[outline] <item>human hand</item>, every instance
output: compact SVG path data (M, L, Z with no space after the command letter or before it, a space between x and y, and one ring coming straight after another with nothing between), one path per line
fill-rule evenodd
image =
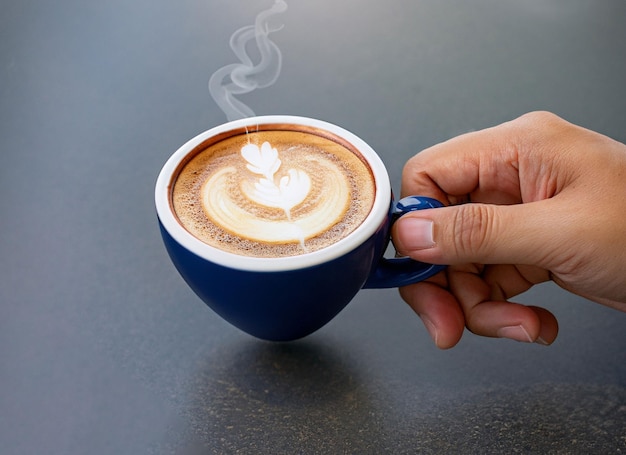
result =
M402 195L422 195L432 197L452 206L415 212L402 216L393 227L393 241L399 253L424 262L450 265L447 270L424 282L400 288L401 295L420 317L439 348L448 348L457 344L466 326L474 334L548 344L555 340L558 330L556 317L543 308L512 303L507 300L542 282L552 280L564 289L597 302L626 312L626 145L599 134L571 124L550 113L535 112L495 127L463 135L425 150L408 161L403 172Z

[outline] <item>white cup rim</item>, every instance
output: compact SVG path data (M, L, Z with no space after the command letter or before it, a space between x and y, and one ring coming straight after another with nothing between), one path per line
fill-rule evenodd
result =
M315 266L338 258L355 249L369 239L380 227L388 215L391 198L391 187L386 168L378 155L367 143L351 132L339 126L323 121L304 117L287 115L270 115L245 118L225 123L210 129L194 137L181 146L166 162L160 172L155 185L155 203L158 217L166 231L184 248L202 258L219 265L235 269L259 272L270 272L294 270ZM313 252L293 256L274 258L261 258L238 255L211 246L201 241L184 228L177 219L170 204L170 188L173 176L186 156L198 146L212 137L249 126L252 131L255 126L268 124L294 124L324 130L339 137L348 142L365 157L374 176L376 191L372 209L362 224L346 237L329 246Z

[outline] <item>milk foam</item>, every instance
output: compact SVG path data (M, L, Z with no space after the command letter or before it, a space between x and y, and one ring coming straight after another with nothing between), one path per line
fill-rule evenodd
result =
M305 171L298 169L290 169L287 175L282 176L277 183L275 175L280 168L282 163L278 156L278 150L265 141L260 148L254 144L248 144L241 148L241 156L248 162L247 167L250 172L261 175L252 188L248 185L242 189L247 197L257 203L269 207L280 208L285 211L287 218L291 221L290 210L301 203L309 193L311 189L311 179Z
M173 202L176 213L183 226L198 238L213 246L239 254L261 257L277 257L301 254L328 246L352 232L365 218L371 208L375 191L369 168L353 153L341 145L319 136L298 132L269 131L228 138L207 148L191 160L179 174L173 193Z
M350 184L337 166L325 158L308 158L307 167L309 171L319 172L324 177L311 187L311 180L305 170L290 169L288 173L302 175L296 179L283 176L280 181L296 182L292 188L287 182L281 189L275 186L276 191L271 191L266 194L259 194L259 182L254 182L254 186L249 180L240 180L241 192L238 197L230 192L229 188L236 187L241 177L233 167L220 170L208 179L202 187L202 201L204 210L210 219L224 230L253 241L276 243L303 242L326 231L340 220L347 210L351 195ZM311 190L317 193L315 205L307 210L302 210L292 217L291 210L302 202ZM281 217L270 211L264 212L261 207L282 210L285 214ZM254 211L247 209L252 203L261 206ZM242 204L241 196L245 199Z

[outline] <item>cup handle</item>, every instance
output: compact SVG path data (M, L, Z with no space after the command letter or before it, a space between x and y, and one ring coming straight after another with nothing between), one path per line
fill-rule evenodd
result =
M429 264L413 260L409 258L382 258L379 262L377 267L373 270L363 288L365 289L390 288L395 288L422 281L445 269L446 265L439 265ZM444 207L442 203L435 199L422 196L410 196L401 199L392 206L391 215L391 222L392 224L403 215L410 212L424 209Z

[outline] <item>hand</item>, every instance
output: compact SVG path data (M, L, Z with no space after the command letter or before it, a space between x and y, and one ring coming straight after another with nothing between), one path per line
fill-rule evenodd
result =
M599 134L571 124L550 113L536 112L489 129L463 135L423 151L408 161L403 172L402 195L421 195L433 197L452 206L410 213L402 217L393 227L393 239L398 252L424 262L450 265L447 270L427 281L402 288L401 295L422 319L438 347L447 348L457 345L466 327L475 334L548 344L555 340L558 330L557 318L543 308L512 303L507 300L541 282L552 280L565 289L593 301L626 311L626 145Z

